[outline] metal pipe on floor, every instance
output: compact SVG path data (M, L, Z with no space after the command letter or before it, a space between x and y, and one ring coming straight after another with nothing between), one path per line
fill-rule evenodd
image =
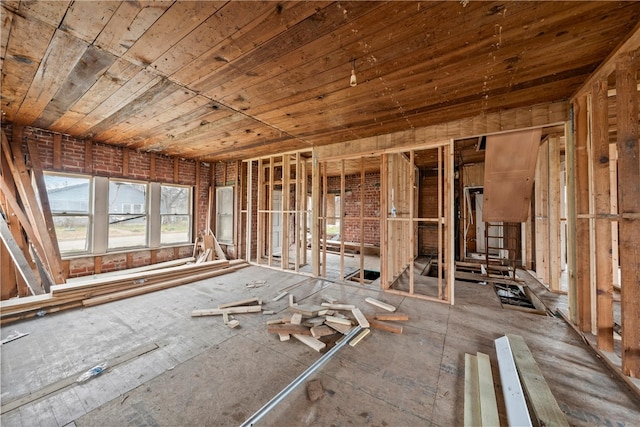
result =
M337 343L328 351L311 365L292 382L288 385L260 409L244 422L240 427L252 427L272 409L294 390L298 386L302 383L326 362L337 353L337 351L345 345L360 332L361 328L358 324L349 331L349 332L342 340Z

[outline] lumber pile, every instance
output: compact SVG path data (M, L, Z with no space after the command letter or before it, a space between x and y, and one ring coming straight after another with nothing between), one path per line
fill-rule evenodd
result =
M280 341L289 341L292 337L318 352L322 352L335 343L341 336L346 335L356 326L361 328L360 333L351 340L349 344L354 347L369 334L372 328L401 334L404 327L394 322L409 320L408 315L400 313L394 313L396 308L386 303L368 297L365 302L388 311L384 313L366 314L354 304L341 302L329 296L322 296L324 301L319 305L293 303L292 298L286 312L278 319L267 321L267 332L278 335ZM285 295L279 294L273 300L278 300Z
M0 320L2 324L12 321L81 306L87 307L109 302L189 283L228 273L244 267L248 264L242 260L218 260L192 264L188 264L148 271L143 271L71 284L52 286L49 294L40 295L4 301L0 303Z

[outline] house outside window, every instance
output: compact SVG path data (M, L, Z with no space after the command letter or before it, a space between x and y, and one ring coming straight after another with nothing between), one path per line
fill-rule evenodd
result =
M91 244L90 240L92 220L92 178L87 176L44 173L44 180L60 252L64 255L90 252Z
M146 209L148 192L146 183L116 180L110 180L108 195L109 199L108 206L108 250L136 247L143 247L147 245L148 214Z
M191 242L191 210L192 200L190 187L170 185L161 185L160 210L161 221L160 242L163 245Z

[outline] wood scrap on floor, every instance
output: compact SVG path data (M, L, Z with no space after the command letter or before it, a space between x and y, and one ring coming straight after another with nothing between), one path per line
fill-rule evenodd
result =
M514 361L533 415L537 424L543 426L568 426L566 419L544 378L544 377L523 337L519 335L508 334L507 336L512 352Z
M237 306L220 309L219 308L209 309L201 309L193 310L191 314L192 317L213 316L219 315L223 315L224 313L231 314L254 313L262 311L262 305L253 305L251 306Z
M397 309L395 307L391 305L375 299L370 297L369 297L365 299L366 302L370 304L378 307L388 311L393 312Z
M333 297L325 295L321 297L324 302L319 306L308 303L304 304L296 303L287 307L287 311L282 318L267 321L267 332L277 334L281 342L287 340L292 336L317 351L322 351L326 348L332 348L341 336L348 335L355 328L361 329L359 335L352 340L351 346L354 346L371 332L371 328L391 333L402 334L403 326L393 322L397 320L405 321L410 318L404 313L370 313L366 314L355 304L351 301L339 301ZM396 308L386 303L367 297L364 301L377 307L395 311ZM376 317L390 320L385 322L376 319Z
M478 352L477 355L465 354L465 380L464 403L464 426L495 426L499 425L499 420L497 404L490 363L488 354Z
M322 384L320 380L316 379L317 380L312 380L307 383L307 394L308 398L312 403L320 399L324 396L324 390Z

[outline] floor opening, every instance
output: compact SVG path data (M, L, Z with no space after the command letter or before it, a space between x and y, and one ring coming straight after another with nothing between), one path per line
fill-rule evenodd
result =
M369 284L376 280L380 277L380 272L378 271L364 269L364 283ZM359 269L349 275L345 278L348 280L360 283L360 271Z

